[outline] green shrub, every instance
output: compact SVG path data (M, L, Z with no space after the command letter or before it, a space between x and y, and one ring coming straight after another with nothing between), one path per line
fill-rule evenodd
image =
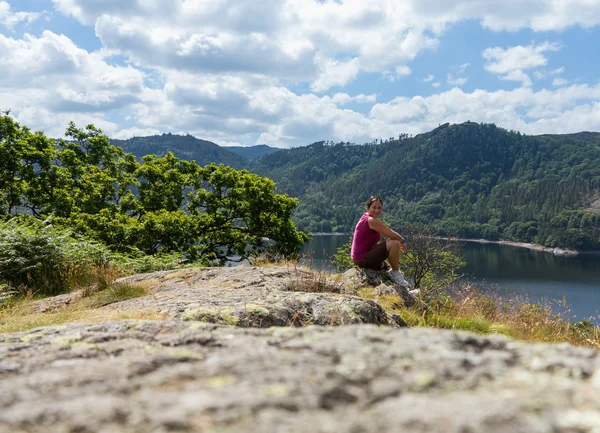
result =
M111 280L121 275L178 268L183 266L184 262L179 254L148 256L134 249L129 255L113 253L106 245L75 234L70 230L53 226L29 216L22 215L8 220L0 220L0 284L7 289L2 289L3 297L10 295L32 293L43 296L50 296L78 288L94 285L104 289Z
M69 230L57 229L31 217L25 216L21 216L0 222L0 282L11 286L21 292L35 292L47 295L55 294L65 291L76 281L87 281L93 278L97 271L108 264L108 249L95 242L75 238Z
M356 266L352 260L350 256L351 249L352 243L352 237L347 243L337 249L331 261L332 265L339 271L345 271L351 268Z

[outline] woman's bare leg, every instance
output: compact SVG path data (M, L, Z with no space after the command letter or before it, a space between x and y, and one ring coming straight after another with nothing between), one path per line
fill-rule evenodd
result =
M388 261L391 266L393 271L398 271L399 267L400 241L395 240L386 240L386 246L388 253Z

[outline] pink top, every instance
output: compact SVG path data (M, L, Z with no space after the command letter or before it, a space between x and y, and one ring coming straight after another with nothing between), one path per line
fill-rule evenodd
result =
M354 232L351 251L351 258L355 264L357 263L365 257L368 251L372 249L377 244L381 238L380 233L370 228L368 224L368 220L369 216L368 213L364 213L359 220L356 225Z

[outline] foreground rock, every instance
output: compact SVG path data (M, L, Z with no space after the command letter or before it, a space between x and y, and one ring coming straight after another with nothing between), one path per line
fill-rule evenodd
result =
M250 327L328 325L363 324L375 324L397 326L407 326L398 314L389 314L375 302L355 296L342 294L342 286L336 281L330 279L323 274L292 267L235 267L231 268L200 268L142 274L117 280L122 283L145 284L153 295L112 304L106 308L125 310L155 310L173 319L190 320Z
M257 329L169 320L162 322L112 322L100 324L74 324L0 336L0 432L64 433L71 432L131 433L166 432L387 432L534 432L570 433L597 432L600 425L600 363L598 352L561 345L529 345L498 337L482 337L446 331L356 325L337 327L280 328Z

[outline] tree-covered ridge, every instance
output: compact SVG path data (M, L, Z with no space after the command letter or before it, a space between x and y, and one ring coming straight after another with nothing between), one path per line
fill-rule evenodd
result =
M190 161L195 161L200 165L206 165L212 162L218 164L222 163L234 168L241 168L245 166L246 158L235 152L209 141L199 139L190 135L181 135L166 133L166 134L142 137L134 137L126 140L110 139L111 143L122 148L126 152L131 153L139 159L146 155L153 154L159 156L165 156L168 152L172 152L176 157Z
M257 159L269 154L276 152L281 149L272 147L262 144L263 145L245 146L229 146L225 148L231 152L241 156L247 159Z
M533 242L546 245L590 249L600 249L600 215L591 209L600 194L600 133L586 133L564 135L527 136L491 125L468 122L460 125L443 125L428 133L380 144L357 145L316 143L306 147L277 152L261 159L251 168L256 172L274 179L281 190L302 199L295 219L301 229L313 231L351 231L364 203L370 195L380 195L385 199L386 219L399 227L410 222L434 226L439 234Z
M273 181L248 172L221 165L210 164L202 166L195 162L180 159L170 152L163 156L145 155L140 163L133 155L110 143L109 138L91 124L81 130L71 123L66 132L67 140L52 140L40 132L32 132L5 113L0 116L0 218L7 219L24 214L70 229L105 243L115 251L152 254L161 253L178 253L190 259L207 263L236 255L240 258L271 249L285 256L294 254L307 239L305 234L296 230L291 218L298 200L276 192ZM265 237L274 242L270 245L265 244Z

